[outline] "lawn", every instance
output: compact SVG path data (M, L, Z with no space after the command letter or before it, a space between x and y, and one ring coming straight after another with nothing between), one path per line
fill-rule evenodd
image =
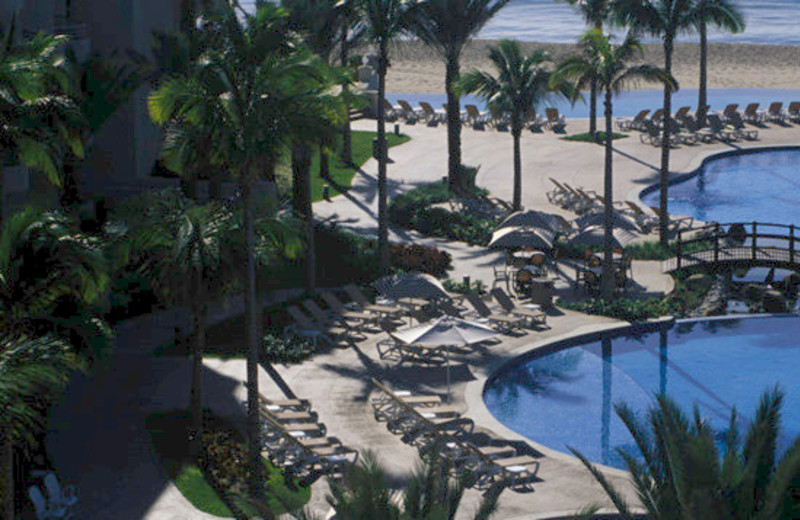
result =
M599 143L605 142L605 132L599 130L594 138L589 132L579 133L560 138L563 140L576 142ZM612 135L612 140L627 138L629 135L614 132Z
M188 423L188 414L184 411L171 411L163 413L153 413L146 419L146 425L157 453L167 474L186 498L198 509L209 514L232 519L234 516L206 480L202 471L194 461L189 458L186 437ZM288 485L280 471L265 461L267 501L272 509L278 513L286 512L282 504L293 509L302 507L310 498L310 488ZM223 418L210 416L206 428L215 429L233 429ZM245 505L245 512L255 517L256 511L248 511Z
M311 165L312 179L312 202L323 201L323 185L327 183L330 187L330 197L341 194L337 187L346 190L350 188L355 172L359 169L344 164L336 153L330 158L330 180L323 179L318 175L319 169L319 154L314 154ZM372 141L377 136L376 132L360 131L352 131L352 157L354 165L363 165L372 155ZM389 148L409 141L410 137L403 135L397 135L387 132L387 141Z

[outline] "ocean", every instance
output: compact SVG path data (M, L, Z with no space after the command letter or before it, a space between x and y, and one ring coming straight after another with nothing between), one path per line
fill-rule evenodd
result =
M585 27L575 8L559 0L512 0L509 4L496 15L481 32L478 37L482 39L514 38L523 41L559 43L572 43L585 31ZM737 0L744 13L747 26L744 32L736 35L711 30L709 34L709 41L716 42L785 45L800 45L800 32L797 27L800 16L800 0ZM253 10L254 0L240 0L244 9ZM680 36L678 41L689 42L696 41L696 37L688 35Z

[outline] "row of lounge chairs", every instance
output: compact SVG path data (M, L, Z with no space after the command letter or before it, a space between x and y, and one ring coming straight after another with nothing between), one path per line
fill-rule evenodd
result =
M437 111L428 102L420 101L419 108L415 109L406 100L398 100L398 106L394 106L386 100L384 104L386 117L388 121L404 120L408 125L420 122L433 126L446 122L447 104L443 104L443 111ZM481 112L476 105L466 104L460 115L460 120L464 125L472 127L477 130L484 130L487 126L501 131L508 131L511 121L509 113L496 110L492 110L485 112ZM523 126L535 132L541 131L545 128L558 132L563 132L566 125L565 117L559 113L557 108L546 108L545 117L532 111L526 114Z
M359 452L343 445L337 438L326 436L326 426L318 421L317 414L311 410L310 403L303 399L287 399L275 400L259 396L259 411L262 423L261 449L273 464L281 468L289 475L300 480L303 484L310 484L323 475L333 478L340 478L349 465L356 463Z
M494 486L505 486L515 490L530 490L539 468L539 460L531 455L520 453L511 444L494 441L488 444L477 444L473 437L474 423L471 419L462 417L454 407L442 404L439 395L416 395L406 391L393 391L373 377L372 382L379 392L371 401L375 418L386 423L389 430L393 433L401 435L404 442L416 447L423 453L433 450L446 460L448 468L458 477L470 476L469 484L480 489L488 489Z

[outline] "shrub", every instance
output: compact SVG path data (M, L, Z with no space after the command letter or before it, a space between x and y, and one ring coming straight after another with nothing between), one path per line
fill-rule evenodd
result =
M469 285L463 282L459 282L448 278L443 281L443 285L447 291L454 293L461 294L475 293L481 295L486 294L487 290L486 286L482 280L470 280Z
M267 334L262 337L263 352L263 356L266 361L270 363L277 363L290 364L299 363L310 357L314 352L313 344L308 339L296 337L286 338L271 334Z
M674 301L657 298L641 300L626 298L619 298L607 303L600 299L591 298L578 302L560 302L559 306L593 315L600 315L631 322L641 321L660 317L673 315L679 312L680 308Z
M404 271L418 271L430 274L434 276L440 276L444 274L450 266L452 258L449 253L434 248L418 245L390 245L390 261L393 268Z
M204 433L202 451L200 460L205 473L211 477L220 486L230 493L241 493L246 490L247 468L247 454L243 445L235 440L231 431L219 430Z

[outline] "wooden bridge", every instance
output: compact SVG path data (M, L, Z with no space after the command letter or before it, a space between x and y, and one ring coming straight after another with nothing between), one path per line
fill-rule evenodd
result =
M676 244L676 257L663 261L662 268L665 273L699 265L728 265L732 267L742 266L753 267L757 266L786 268L793 270L800 270L800 253L798 245L797 227L793 225L753 222L746 223L712 224L678 232Z

